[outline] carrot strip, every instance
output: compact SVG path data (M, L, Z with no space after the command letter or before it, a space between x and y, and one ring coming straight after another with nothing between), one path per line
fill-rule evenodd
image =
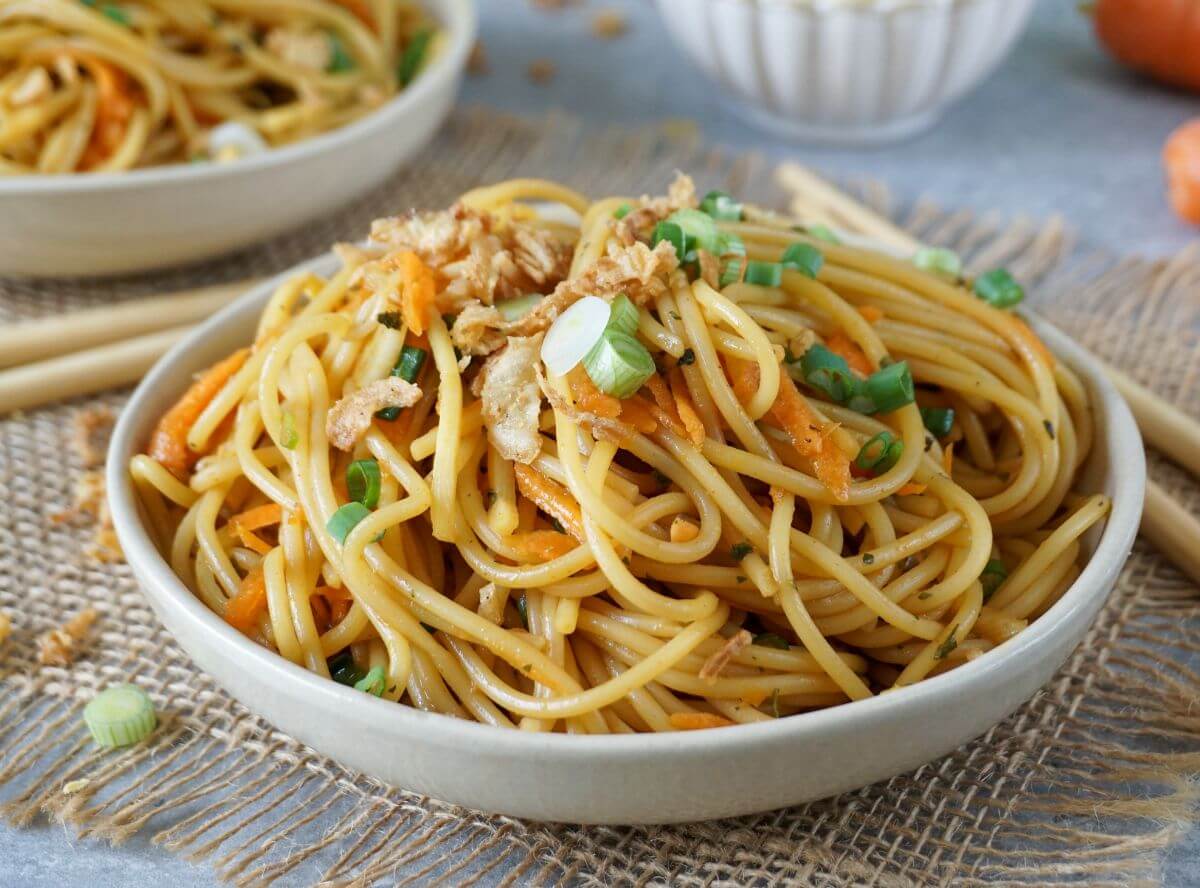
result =
M878 307L871 305L863 305L858 307L858 311L869 323L874 324L885 317L885 313Z
M946 476L952 478L952 471L954 459L954 442L950 442L943 452L942 463Z
M897 494L902 496L913 495L919 495L923 493L927 490L927 485L915 482L909 482L898 489Z
M251 531L239 525L235 525L235 531L244 546L261 555L265 555L271 551L272 546Z
M668 414L674 416L677 420L675 400L666 383L656 372L647 380L646 385L650 390L654 400L660 408Z
M846 360L851 369L863 376L870 376L875 369L861 348L847 335L839 329L827 339L826 345L828 349Z
M616 419L621 416L623 406L620 400L599 390L580 364L567 375L568 386L577 409L608 419Z
M703 423L699 417L688 390L682 371L676 366L669 371L668 377L677 412L686 431L686 436L691 443L698 448L702 447L706 433Z
M263 527L280 523L282 519L282 507L276 503L268 503L245 511L235 515L230 519L230 523L249 531L257 530Z
M264 574L261 568L256 568L243 579L238 593L226 602L224 617L228 623L244 633L248 633L254 629L267 606L267 597Z
M538 562L550 561L571 551L578 545L574 539L566 534L550 530L536 530L523 533L515 534L509 538L510 544L528 557Z
M646 435L652 434L658 429L659 421L654 412L657 407L651 404L640 396L636 395L626 399L622 403L622 420L632 426L640 433Z
M436 290L433 273L412 250L406 250L389 257L387 264L400 272L401 291L400 304L402 317L409 330L418 336L423 335L428 327L429 312L435 304L435 294Z
M100 164L118 148L124 136L125 129L134 110L134 101L128 90L128 79L124 71L109 63L91 56L79 55L80 60L88 69L97 85L97 105L91 137L79 164L82 169L91 169Z
M566 488L545 476L532 467L515 462L513 467L518 489L522 496L536 504L541 511L555 518L573 538L581 542L585 540L580 509Z
M726 718L706 712L680 712L669 715L669 723L674 730L693 730L731 726L736 723Z
M146 451L148 455L181 480L185 480L195 462L201 456L187 447L186 436L191 426L207 406L242 365L249 353L249 349L243 348L208 369L161 418L153 433Z

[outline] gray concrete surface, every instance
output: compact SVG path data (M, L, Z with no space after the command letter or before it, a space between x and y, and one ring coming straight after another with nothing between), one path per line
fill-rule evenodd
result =
M834 173L871 176L890 182L903 198L927 194L948 205L1037 216L1061 213L1088 239L1126 252L1166 255L1195 240L1198 232L1175 220L1166 206L1159 157L1164 137L1182 120L1200 113L1200 99L1155 87L1118 69L1099 53L1071 0L1042 0L1029 31L998 74L948 114L937 129L900 145L863 151L813 150L778 141L756 131L734 114L669 43L652 6L644 0L591 0L590 5L556 13L534 12L528 0L482 0L482 34L492 66L489 76L467 80L464 100L528 114L554 107L600 122L651 122L665 117L694 118L711 141L798 158ZM138 838L119 848L77 842L62 828L43 826L19 831L0 826L0 887L40 888L218 884L209 868L183 862ZM1169 886L1200 886L1200 838L1195 831L1170 852L1164 877ZM632 28L622 39L602 44L589 35L590 10L604 4L626 11ZM539 56L555 60L558 74L548 85L534 86L526 76L527 63Z

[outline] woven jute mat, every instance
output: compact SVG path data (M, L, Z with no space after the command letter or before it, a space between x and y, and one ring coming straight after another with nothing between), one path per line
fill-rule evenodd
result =
M0 814L18 826L49 817L89 840L122 841L140 832L171 852L210 863L230 882L241 884L448 884L691 885L1128 884L1157 881L1165 850L1195 819L1200 762L1200 674L1200 594L1158 556L1139 544L1095 625L1061 672L1027 706L974 742L911 773L846 795L760 816L677 827L590 828L537 824L473 813L416 796L353 773L280 733L228 697L191 663L155 619L126 566L93 558L89 520L62 520L87 459L72 443L79 414L98 405L118 410L126 393L113 393L0 420L0 609L13 617L13 635L0 649ZM765 158L722 154L677 131L596 131L559 116L529 122L469 110L458 114L418 162L336 217L307 224L290 235L198 268L117 282L0 282L0 321L29 317L203 283L274 272L365 231L372 218L414 206L442 207L476 184L519 175L551 176L591 194L660 192L676 168L690 171L702 188L722 187L772 207L786 203ZM1032 285L1033 306L1093 350L1195 415L1200 413L1200 249L1157 262L1108 254L1075 244L1064 226L943 211L929 205L894 208L883 186L866 186L858 194L924 239L956 248L976 267L1004 263ZM134 681L149 692L165 719L150 741L123 752L99 753L87 738L80 709L97 690L116 681ZM39 666L37 637L88 606L100 614L80 657L68 667ZM1190 480L1152 456L1152 474L1176 497L1195 510L1199 491Z

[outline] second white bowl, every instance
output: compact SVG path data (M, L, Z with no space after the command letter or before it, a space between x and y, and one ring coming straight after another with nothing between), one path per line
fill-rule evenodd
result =
M735 107L758 124L805 141L868 145L903 138L931 126L950 105L984 80L1003 59L1027 24L1035 0L656 0L670 35L698 66L733 98Z
M51 276L111 275L178 265L258 242L336 209L381 182L424 147L450 111L476 33L476 14L471 0L425 0L428 10L447 32L446 48L411 85L375 112L336 130L229 164L181 164L116 173L0 177L0 275Z

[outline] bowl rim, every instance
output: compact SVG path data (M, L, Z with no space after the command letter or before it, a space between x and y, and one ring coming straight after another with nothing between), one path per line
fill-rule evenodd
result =
M397 120L414 110L463 70L477 34L478 16L473 0L420 0L438 19L450 37L445 50L408 86L372 112L335 129L242 159L232 164L209 164L176 163L121 172L53 175L31 174L0 178L0 196L89 194L129 188L167 186L178 184L201 184L215 179L260 173L317 155L338 152L349 144L381 135Z
M1081 374L1096 399L1092 413L1105 419L1108 464L1113 480L1112 507L1094 552L1077 579L1054 605L1018 635L969 663L896 691L778 720L736 725L726 730L607 735L574 735L503 730L375 698L321 677L251 641L210 610L176 576L144 529L127 467L144 442L135 438L157 390L184 367L195 372L193 352L204 352L216 336L234 343L242 332L253 328L244 319L255 317L274 285L299 271L327 272L338 264L335 256L328 252L258 284L183 338L149 371L121 411L111 439L105 470L110 509L119 542L144 594L196 631L214 634L213 642L251 666L262 685L289 686L289 693L341 707L358 705L376 728L391 737L419 731L424 742L468 750L484 742L493 753L518 756L535 754L584 763L595 755L629 761L651 753L713 754L766 743L798 742L855 724L861 727L889 722L907 707L930 707L973 690L985 690L990 678L1020 669L1021 662L1060 633L1068 631L1074 614L1097 596L1106 596L1130 553L1140 521L1146 477L1144 448L1130 409L1094 357L1052 325L1027 311L1022 314L1055 353Z

